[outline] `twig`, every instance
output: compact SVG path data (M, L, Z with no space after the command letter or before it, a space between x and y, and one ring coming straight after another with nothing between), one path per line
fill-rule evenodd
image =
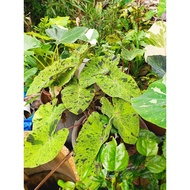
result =
M68 154L55 166L47 175L37 186L34 190L38 190L48 179L59 167L73 155L73 151L72 151Z

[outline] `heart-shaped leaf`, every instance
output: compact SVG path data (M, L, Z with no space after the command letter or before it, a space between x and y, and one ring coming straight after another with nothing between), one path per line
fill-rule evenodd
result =
M97 75L95 80L98 85L103 91L105 93L112 97L117 97L121 98L126 101L128 101L130 102L132 97L136 97L140 95L140 90L137 85L134 79L129 75L122 72L118 67L114 66L112 66L109 73L111 74L107 75Z
M81 86L87 87L95 83L96 81L96 77L99 75L106 75L110 70L110 65L117 65L119 62L120 58L119 54L118 56L111 54L110 55L95 57L88 61L80 74L80 78L79 82Z
M46 163L50 161L54 158L55 158L63 146L66 140L69 133L68 129L64 128L56 132L55 131L57 125L61 117L62 113L65 109L62 103L58 107L49 103L48 103L44 105L41 105L37 111L35 113L33 120L33 129L27 136L24 141L24 167L29 168L37 167L38 166Z
M112 99L113 103L113 107L107 98L103 97L102 99L101 97L102 108L102 112L108 116L111 120L113 124L118 130L119 135L121 136L124 142L130 144L134 144L136 143L139 132L139 119L138 115L132 107L130 103L123 100L119 98L114 98Z
M86 53L88 49L88 45L83 45L79 47L72 53L72 55L71 56L62 61L56 61L51 65L44 68L34 79L27 92L27 95L30 95L34 93L38 92L43 88L48 87L52 84L54 83L54 85L58 86L66 84L71 78L74 74L74 73L82 62Z
M61 95L62 93L62 100L66 108L71 112L77 115L81 113L88 107L92 100L94 96L94 89L93 87L89 87L88 89L82 87L77 83L70 83L62 90Z
M42 42L34 37L30 36L31 35L24 34L24 51L25 51L35 48L40 47L42 44Z
M85 32L89 29L85 27L75 27L71 29L68 30L67 28L61 28L55 25L53 28L47 29L46 30L47 35L54 39L55 39L57 44L64 43L73 43L77 40L83 35L85 34Z

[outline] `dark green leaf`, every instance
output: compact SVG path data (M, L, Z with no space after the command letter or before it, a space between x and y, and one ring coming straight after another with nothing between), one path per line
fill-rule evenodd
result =
M147 63L152 66L152 70L161 78L166 74L166 56L158 55L154 55L152 56L148 56L147 59Z

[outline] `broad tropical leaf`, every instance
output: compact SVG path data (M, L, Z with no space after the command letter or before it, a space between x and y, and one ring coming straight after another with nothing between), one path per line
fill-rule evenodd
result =
M103 91L105 93L112 97L117 97L121 98L126 101L128 101L130 102L132 97L136 97L140 95L140 90L137 85L134 79L129 75L122 72L118 67L114 66L112 66L110 70L110 74L108 75L98 75L95 80L97 84Z
M27 136L24 141L24 167L29 168L37 167L38 166L46 163L50 161L54 158L55 158L63 146L69 133L68 129L64 128L56 132L55 131L57 125L61 117L62 112L66 109L65 108L62 103L58 107L49 103L43 105L42 104L36 112L33 119L33 129Z
M147 58L147 62L150 66L151 65L153 71L161 78L166 74L166 56L158 55L154 55L152 56L148 56Z
M110 118L111 118L113 124L118 130L119 135L121 136L124 142L130 144L134 144L136 143L139 132L139 119L138 115L132 107L130 103L123 100L119 98L113 98L113 107L107 98L103 97L101 100L102 106L102 112L108 116Z
M31 35L24 34L24 51L25 51L35 48L40 47L42 44L42 42L34 37L30 36Z
M71 78L74 74L74 73L82 62L86 53L88 49L88 45L82 45L73 52L71 56L62 61L56 61L51 65L44 68L34 79L27 92L27 95L30 95L34 93L39 92L42 88L49 87L51 84L56 83L53 85L60 86L61 86L67 83Z
M94 96L94 88L90 87L88 89L84 88L81 86L76 82L77 83L70 83L61 91L63 104L64 104L67 109L71 112L77 115L81 113L88 107L92 100Z
M110 66L113 65L117 65L119 62L120 58L119 54L118 56L116 56L112 54L110 55L108 57L108 55L96 57L93 58L89 61L88 61L80 74L80 78L79 82L82 86L87 87L95 83L96 81L96 77L100 75L106 75L110 70Z
M81 180L83 180L88 177L94 175L94 169L93 164L102 144L106 141L108 136L103 133L105 129L103 124L100 120L100 114L97 112L93 112L88 118L87 120L82 127L78 137L77 138L76 143L74 147L75 156L74 157L75 162L77 171Z
M128 61L132 61L134 58L138 56L142 56L143 55L145 51L141 49L135 49L137 48L131 50L127 50L127 49L122 50L121 55L124 59Z
M166 90L165 77L163 77L163 78L154 82L150 84L147 90L141 96L134 98L133 97L131 101L133 107L140 116L144 119L159 126L159 127L166 128Z

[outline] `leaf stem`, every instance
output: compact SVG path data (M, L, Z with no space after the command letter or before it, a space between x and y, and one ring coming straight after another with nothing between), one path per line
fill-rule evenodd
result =
M45 68L45 66L36 56L32 56L43 66L41 67Z
M38 190L48 179L60 166L72 156L74 152L72 151L69 153L56 165L47 175L37 186L34 190Z

